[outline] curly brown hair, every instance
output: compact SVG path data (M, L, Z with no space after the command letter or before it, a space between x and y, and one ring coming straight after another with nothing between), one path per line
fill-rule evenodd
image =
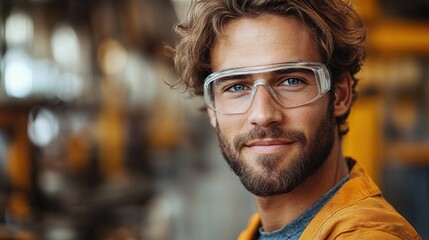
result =
M179 78L178 82L183 82L191 93L197 95L203 95L203 82L206 76L212 72L210 60L211 50L217 36L221 33L223 28L229 21L242 17L254 17L264 13L269 13L296 17L302 21L315 36L322 59L331 71L332 77L331 81L333 86L338 82L341 73L350 72L352 78L353 102L357 95L355 89L358 81L355 75L360 69L366 56L365 40L366 36L366 30L359 16L350 5L338 0L198 0L193 1L185 21L176 26L175 30L180 39L175 49L174 62ZM340 138L348 132L346 120L350 112L350 108L344 115L336 118ZM333 91L331 91L331 102L335 97Z

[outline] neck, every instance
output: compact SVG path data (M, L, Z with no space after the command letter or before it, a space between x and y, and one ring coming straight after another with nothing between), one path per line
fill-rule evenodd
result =
M269 232L279 229L288 224L298 217L307 209L344 178L348 173L348 169L342 153L340 144L337 139L329 157L316 173L311 176L289 193L266 197L255 197L258 210L264 231Z

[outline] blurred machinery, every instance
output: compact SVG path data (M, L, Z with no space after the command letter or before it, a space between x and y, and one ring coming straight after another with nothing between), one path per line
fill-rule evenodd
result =
M155 193L160 191L160 182L176 181L180 174L180 169L171 174L175 164L180 163L184 159L176 154L186 148L185 121L190 122L194 115L187 113L185 100L176 92L170 89L164 82L176 81L171 61L164 53L164 45L174 45L172 26L177 20L173 4L169 1L152 1L130 0L123 1L85 0L2 0L0 4L0 48L1 52L0 127L0 239L167 239L171 234L168 206L163 208L163 201Z
M427 218L429 214L429 209L425 206L429 199L429 2L424 0L407 2L382 0L378 1L363 1L356 1L355 5L363 17L368 27L368 43L369 53L368 58L359 76L360 80L358 87L359 95L358 100L354 106L349 120L350 132L343 142L346 154L354 157L363 163L368 171L381 187L387 199L412 223L423 239L429 238L429 232L427 226Z

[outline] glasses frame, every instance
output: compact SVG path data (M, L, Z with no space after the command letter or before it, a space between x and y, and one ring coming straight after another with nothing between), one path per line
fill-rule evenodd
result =
M216 80L228 76L245 75L275 71L283 69L301 68L304 69L312 70L315 74L318 90L318 95L313 99L303 104L291 107L286 107L279 101L275 92L270 85L265 80L259 79L254 82L250 98L252 103L257 88L261 85L264 85L274 99L283 107L287 109L299 107L312 103L321 97L331 89L331 75L326 65L316 62L286 62L284 63L279 63L267 65L248 67L234 68L212 73L205 78L203 87L205 103L211 109L216 112L229 115L242 114L248 111L252 104L250 103L248 108L244 112L234 113L226 113L216 110L214 103L210 98L210 89L209 85Z

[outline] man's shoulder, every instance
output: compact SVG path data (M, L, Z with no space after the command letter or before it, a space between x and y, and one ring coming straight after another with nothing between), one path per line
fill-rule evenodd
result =
M345 237L350 238L350 235L359 236L367 236L371 239L420 239L418 235L411 225L384 199L379 189L362 168L355 163L350 174L350 179L315 216L302 235L303 239L333 239Z
M342 233L335 236L331 236L331 237L326 239L333 239L337 240L348 239L346 240L355 239L373 239L394 240L403 240L408 239L406 240L413 239L420 240L422 239L416 235L418 234L410 235L406 235L406 233L398 233L390 231L381 230L375 229L367 229L359 228L361 229L356 229L351 231L343 232Z
M370 198L363 199L349 206L339 209L331 214L326 215L326 217L315 232L329 236L335 239L349 239L353 236L358 236L364 239L420 239L413 227L409 224L407 220L403 217L381 197L368 197Z

